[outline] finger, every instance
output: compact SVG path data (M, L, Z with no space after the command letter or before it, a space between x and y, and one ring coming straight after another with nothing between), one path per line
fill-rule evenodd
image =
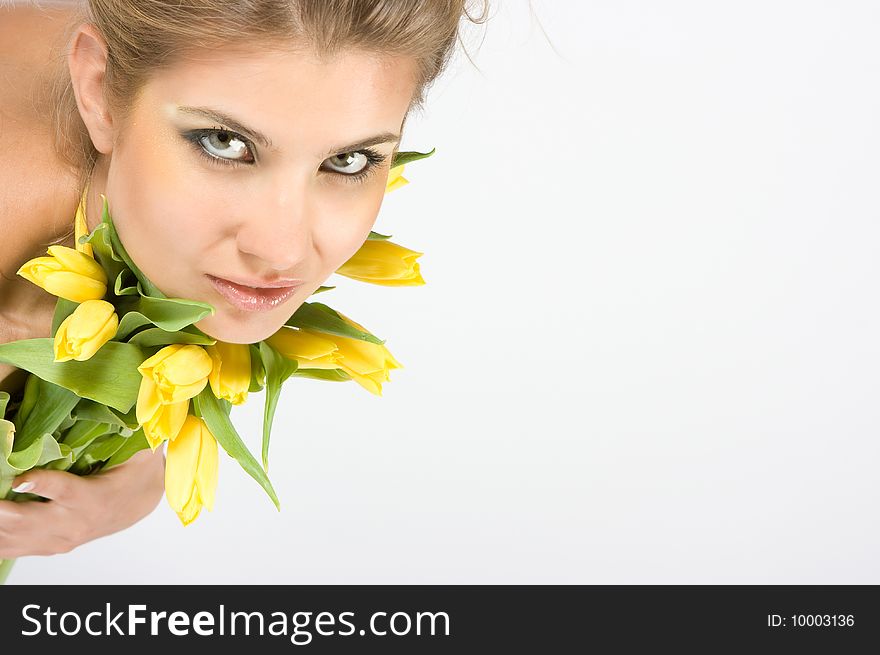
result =
M0 532L11 532L16 530L19 526L22 520L23 514L21 510L22 503L6 500L0 500Z
M58 510L62 507L51 503L0 501L0 559L14 558L26 555L52 555L67 547L65 540L53 535L47 534L47 526L52 526L57 520L57 514L50 509Z
M161 469L164 475L165 455L161 446L155 451L151 451L149 448L138 451L131 456L124 462L109 469L101 470L94 474L95 478L99 476L104 477L130 476L132 469L138 470Z
M84 482L80 476L64 471L37 469L25 473L17 477L13 483L13 491L32 493L57 502L66 506L75 504L79 498Z

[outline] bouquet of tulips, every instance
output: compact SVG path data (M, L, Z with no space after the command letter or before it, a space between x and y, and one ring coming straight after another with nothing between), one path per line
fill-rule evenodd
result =
M114 227L107 198L103 197L102 222L89 234L84 213L85 192L75 219L75 247L49 246L48 255L28 261L17 273L58 297L52 323L52 336L0 344L0 360L29 372L22 390L14 396L0 390L0 499L41 501L41 497L12 490L13 478L33 468L48 468L86 475L121 464L141 449L156 449L166 440L165 497L185 526L194 521L203 507L211 511L217 485L218 443L264 490L279 510L279 501L267 475L270 434L282 384L292 376L329 381L352 380L378 396L390 369L402 367L379 338L346 316L320 302L304 302L275 334L255 344L231 344L212 339L193 325L215 311L210 304L182 298L168 298L146 278L129 257ZM336 272L352 279L387 286L424 285L416 259L422 254L389 241L389 236L371 232L361 249ZM232 405L244 403L249 392L265 390L261 463L248 450L229 418ZM395 155L385 193L407 184L402 175L404 164L433 155L429 153L402 152ZM14 560L0 561L0 584L4 580ZM335 288L321 286L315 293Z

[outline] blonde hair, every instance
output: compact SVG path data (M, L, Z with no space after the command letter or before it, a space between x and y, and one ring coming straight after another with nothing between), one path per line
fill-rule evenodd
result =
M67 31L68 46L74 29L83 22L92 23L109 46L104 86L105 96L116 117L124 119L126 110L134 105L138 92L154 72L172 65L188 53L205 49L252 50L254 43L267 50L306 46L321 60L341 51L354 48L377 54L409 57L417 61L416 91L409 110L423 106L426 91L447 65L459 39L462 17L478 25L488 19L489 0L478 0L483 9L478 17L470 15L468 0L88 0L82 5ZM49 93L55 149L63 161L80 173L81 187L87 182L98 155L80 118L65 60L57 72Z

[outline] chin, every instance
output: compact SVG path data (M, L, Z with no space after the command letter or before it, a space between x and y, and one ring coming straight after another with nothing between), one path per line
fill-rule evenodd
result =
M263 321L240 319L236 321L234 317L222 316L216 314L195 323L194 326L213 339L228 343L249 344L258 342L267 338L276 332L282 326L284 321L277 325L267 323L267 316L263 316Z

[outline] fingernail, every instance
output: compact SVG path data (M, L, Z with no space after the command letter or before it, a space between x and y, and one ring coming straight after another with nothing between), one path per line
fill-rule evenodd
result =
M35 484L31 481L26 481L12 488L12 490L18 493L23 493L28 491L34 488Z

